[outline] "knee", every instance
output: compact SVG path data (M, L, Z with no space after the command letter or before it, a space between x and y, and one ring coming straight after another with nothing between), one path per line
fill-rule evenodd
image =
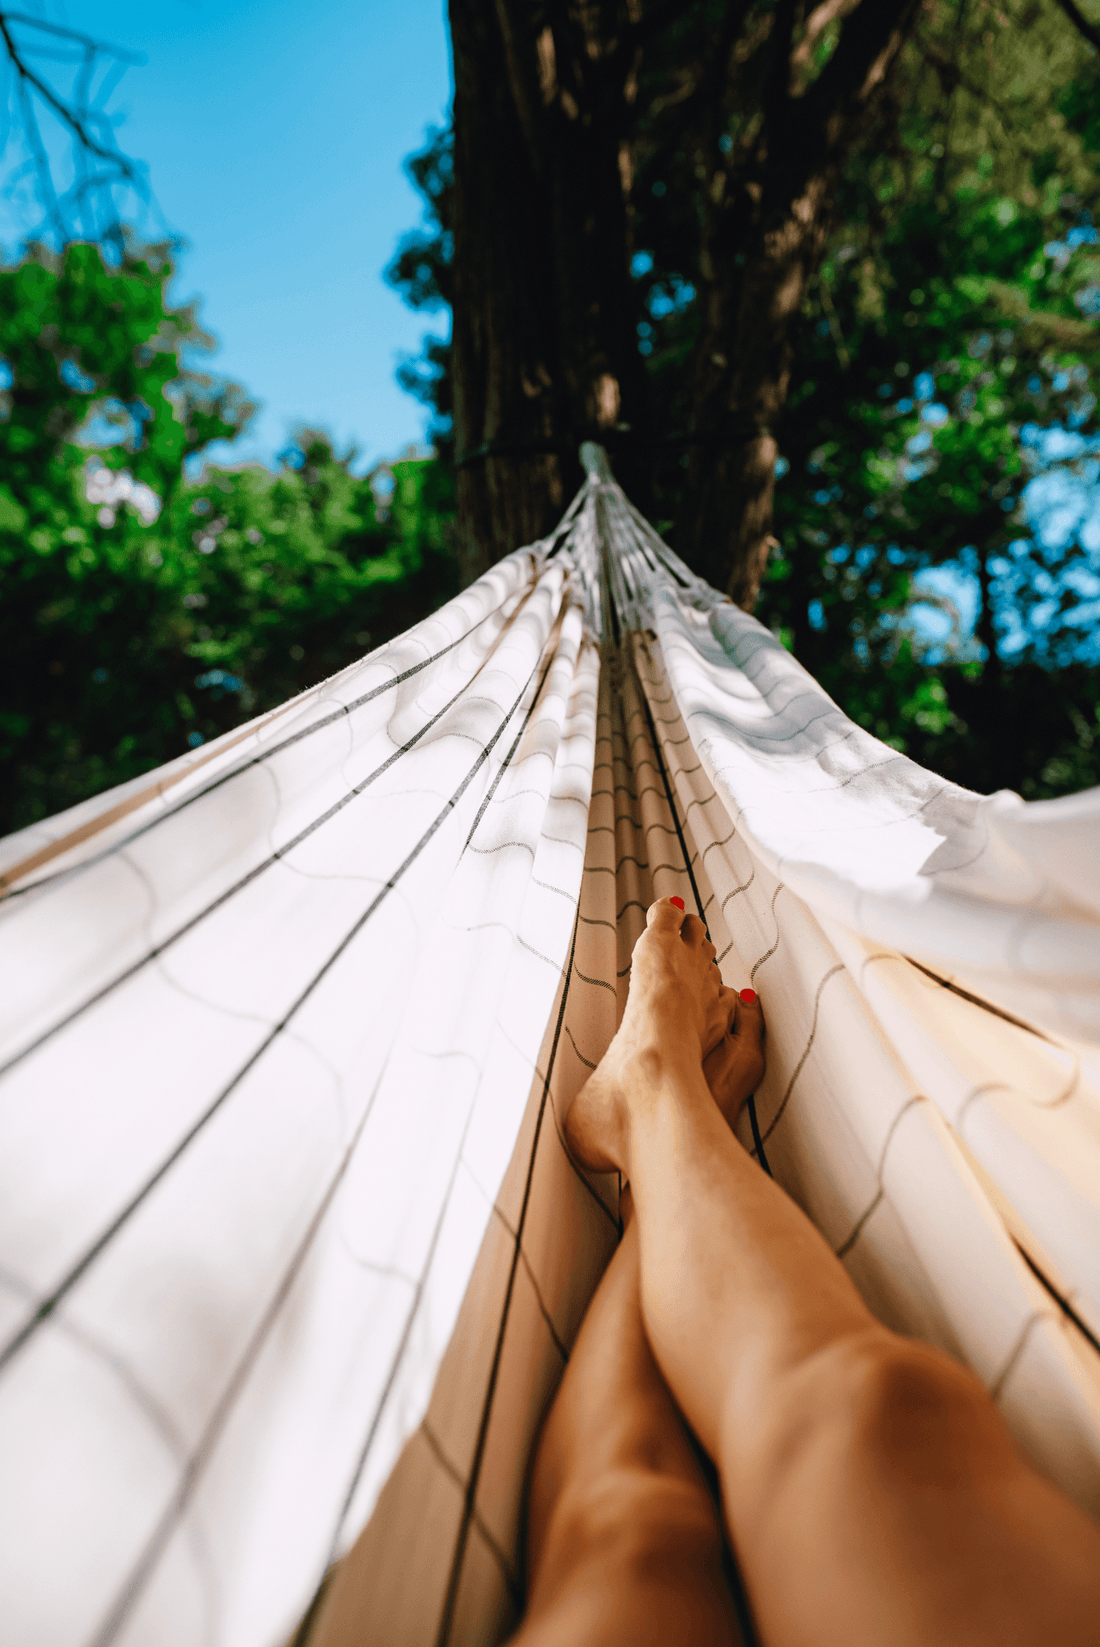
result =
M720 1560L721 1536L716 1508L703 1484L633 1466L611 1471L582 1490L564 1493L556 1508L547 1543L557 1558L572 1567L591 1562L638 1578L673 1572L683 1566Z
M1019 1455L989 1395L973 1373L936 1348L877 1328L819 1351L786 1377L773 1405L770 1422L761 1429L752 1468L745 1472L744 1494L755 1515L788 1514L791 1502L804 1498L810 1482L845 1491L888 1479L894 1487L953 1486L1016 1466Z
M720 1561L721 1533L717 1509L702 1482L694 1483L681 1478L647 1473L648 1477L628 1499L615 1536L622 1564L634 1573L658 1576L678 1567L693 1568Z
M885 1334L882 1338L840 1354L825 1405L831 1441L859 1471L887 1472L892 1479L912 1485L951 1485L1015 1462L1015 1448L987 1391L972 1371L930 1345Z

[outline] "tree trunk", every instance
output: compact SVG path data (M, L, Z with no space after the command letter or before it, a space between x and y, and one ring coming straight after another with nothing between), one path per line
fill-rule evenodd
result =
M629 139L637 63L632 0L563 0L557 4L518 0L449 0L455 77L454 405L460 558L467 580L512 549L549 531L581 478L576 449L586 437L600 440L615 452L618 476L644 508L646 498L648 426L645 375L636 340L636 301L631 280Z
M690 10L650 0L644 29L636 0L449 0L455 75L454 407L460 556L468 578L519 544L547 532L580 479L576 453L581 439L594 438L609 446L618 478L642 509L649 504L652 451L644 365L637 343L638 299L630 274L632 153L641 41L648 38L660 81L660 31ZM683 521L685 548L694 565L748 610L754 603L770 548L777 424L785 402L801 305L827 230L834 180L915 16L918 0L823 0L803 18L798 0L776 0L770 16L743 0L728 0L716 30L701 11L702 51L694 85L674 70L667 91L651 100L649 138L660 147L661 108L681 108L671 146L694 150L701 205L699 317L690 426L689 518ZM740 154L728 154L730 109L739 104L759 111ZM813 67L825 31L845 19L837 47L820 74Z

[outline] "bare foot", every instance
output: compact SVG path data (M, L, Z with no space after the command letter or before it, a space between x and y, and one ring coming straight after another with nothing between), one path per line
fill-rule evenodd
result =
M668 898L649 907L646 929L634 947L628 998L623 1021L602 1060L579 1093L564 1120L563 1129L569 1147L581 1165L596 1171L627 1170L629 1105L633 1094L657 1086L672 1070L693 1074L702 1069L705 1056L712 1060L712 1092L728 1118L752 1089L743 1080L759 1078L750 1050L755 1046L760 1068L759 1044L761 1019L757 1002L755 1031L747 1006L739 1034L737 996L722 984L703 922L696 915L686 915Z

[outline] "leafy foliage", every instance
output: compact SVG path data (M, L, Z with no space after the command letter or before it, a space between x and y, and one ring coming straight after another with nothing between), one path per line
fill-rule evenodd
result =
M1081 87L1098 82L1094 61L1053 13L1034 17L1025 41L1022 22L961 37L953 13L941 5L911 43L895 84L892 117L843 180L837 223L810 302L781 441L790 472L778 487L776 521L783 552L773 561L759 614L788 636L797 654L858 719L947 776L981 789L1009 786L1036 798L1100 779L1099 694L1090 664L1098 543L1079 531L1051 537L1040 517L1041 478L1051 496L1064 495L1067 458L1079 467L1091 448L1096 397L1087 386L1100 354L1100 335L1089 313L1097 268L1092 213L1099 187ZM944 589L970 590L977 610L974 636L956 619L945 642L928 624L928 604L951 608ZM1058 102L1081 111L1069 121Z
M320 432L302 430L274 474L261 466L191 470L211 440L235 438L252 410L239 387L197 373L187 361L208 345L190 310L167 308L168 248L131 249L115 269L92 246L74 245L57 259L39 250L0 274L0 354L9 378L0 415L0 829L17 827L147 769L287 698L420 618L457 586L446 532L452 486L438 462L409 459L364 479L351 472L355 452L338 455Z

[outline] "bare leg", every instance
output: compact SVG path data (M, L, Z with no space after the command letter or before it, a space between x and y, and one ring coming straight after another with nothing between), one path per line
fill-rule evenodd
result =
M579 1158L597 1169L619 1168L632 1184L638 1225L643 1319L655 1358L682 1410L720 1470L725 1514L764 1643L771 1647L1048 1647L1095 1647L1100 1637L1100 1529L1027 1462L976 1377L943 1354L890 1333L871 1317L838 1261L800 1211L741 1149L709 1092L700 1061L718 985L702 923L664 900L654 905L634 954L630 995L620 1031L566 1119L566 1133Z
M631 1223L593 1298L536 1450L528 1502L528 1610L513 1647L665 1647L676 1641L696 1647L731 1647L737 1639L733 1606L721 1571L721 1531L717 1512L664 1381L656 1367L642 1328L639 1292L639 1250L636 1221Z
M698 1647L729 1647L738 1639L733 1604L722 1573L720 1520L666 1384L653 1359L641 1317L638 1228L627 1189L622 1201L626 1232L591 1302L535 1452L528 1501L528 1610L513 1647L665 1647L674 1640ZM759 1018L748 1024L748 1036L736 1034L736 996L724 988L712 1002L706 1028L708 1076L730 1104L739 1103L751 1089L760 1071Z

